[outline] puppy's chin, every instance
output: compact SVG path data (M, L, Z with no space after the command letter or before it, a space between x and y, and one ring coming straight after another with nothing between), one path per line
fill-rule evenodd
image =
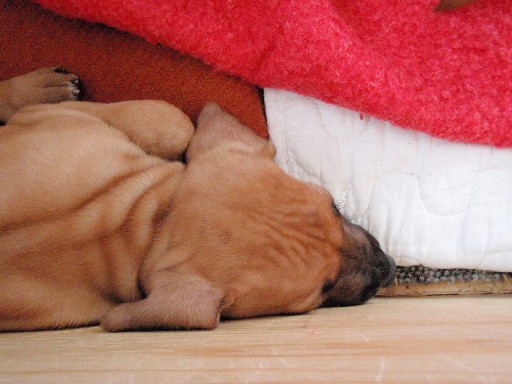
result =
M312 292L301 295L297 295L297 291L293 295L282 290L278 290L276 285L273 289L269 291L262 289L235 295L233 302L223 307L221 313L222 319L239 319L275 315L290 315L303 314L311 311L321 306L322 302L322 298L318 289L314 289Z

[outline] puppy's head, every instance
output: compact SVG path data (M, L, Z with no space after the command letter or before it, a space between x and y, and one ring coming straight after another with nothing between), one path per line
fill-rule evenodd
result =
M224 298L220 306L223 317L238 318L276 314L303 313L323 305L347 305L363 303L375 293L377 288L391 280L394 273L394 263L380 249L376 240L360 228L348 223L335 208L332 198L324 189L292 178L279 169L272 160L276 150L271 143L260 138L216 105L211 104L206 106L200 115L197 130L187 152L187 167L173 201L171 217L171 248L182 264L224 291Z

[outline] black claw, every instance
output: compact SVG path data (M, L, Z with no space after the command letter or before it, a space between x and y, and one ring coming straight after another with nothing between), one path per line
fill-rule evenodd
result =
M55 69L56 74L57 73L64 74L69 74L69 72L62 67L59 67Z

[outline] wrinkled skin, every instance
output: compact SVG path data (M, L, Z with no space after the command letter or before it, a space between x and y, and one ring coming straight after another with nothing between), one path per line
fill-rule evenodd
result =
M182 112L166 103L153 101L134 101L110 104L67 102L61 104L28 106L10 116L6 126L0 129L0 185L0 330L26 330L60 328L99 324L108 331L144 329L214 329L221 318L243 318L267 315L304 313L323 305L353 305L365 302L382 286L392 281L395 269L393 260L384 254L373 237L341 216L334 206L332 198L325 189L289 177L274 162L275 148L216 105L207 105L201 112L196 129ZM186 165L178 161L184 154L187 161Z

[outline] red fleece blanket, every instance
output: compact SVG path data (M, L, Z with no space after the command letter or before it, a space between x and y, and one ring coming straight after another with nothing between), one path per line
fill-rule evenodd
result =
M512 147L512 0L481 0L459 9L442 13L433 11L438 0L335 1L321 0L75 0L36 0L42 5L64 15L102 23L143 36L151 42L163 44L201 59L217 68L240 76L263 87L284 88L379 117L400 126L416 129L445 139Z

